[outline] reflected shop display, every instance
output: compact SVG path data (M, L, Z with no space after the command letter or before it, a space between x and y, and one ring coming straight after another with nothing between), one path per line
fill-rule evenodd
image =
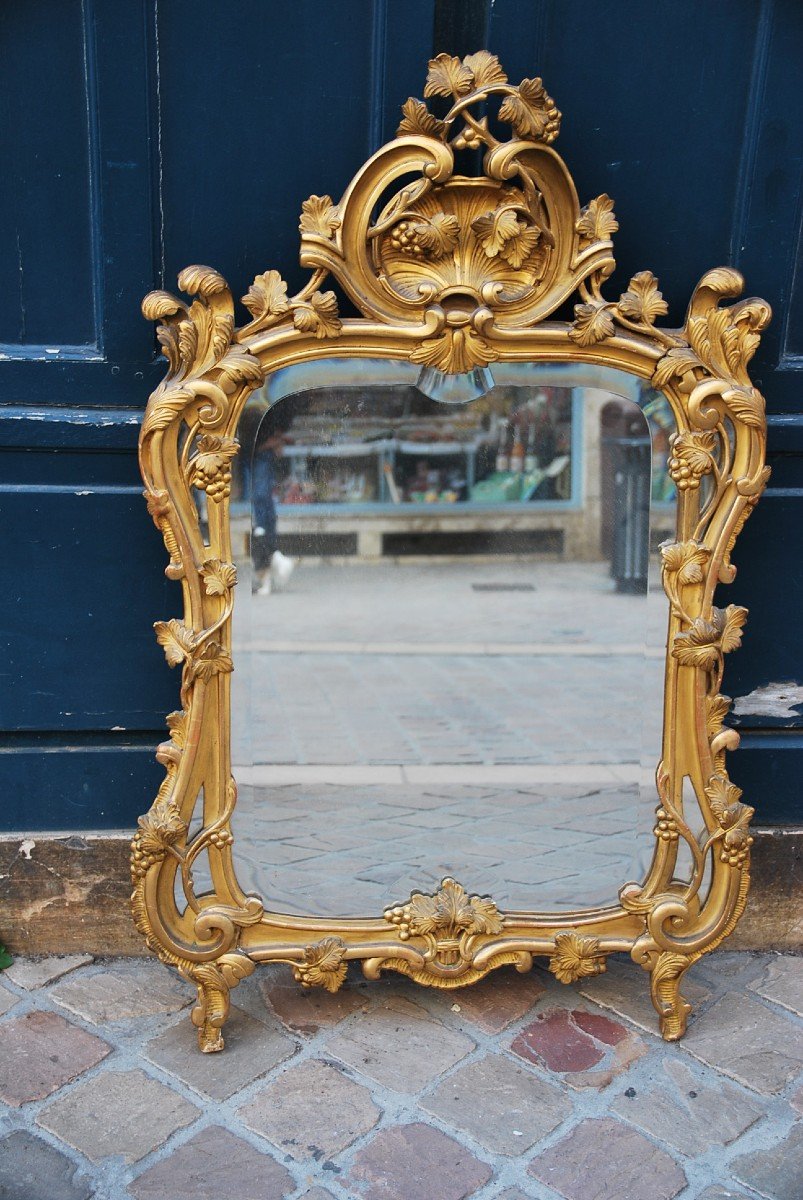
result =
M567 166L554 148L562 116L538 77L512 84L493 54L432 60L421 99L406 100L397 136L360 166L339 201L317 193L301 203L299 259L307 277L295 295L275 268L258 274L243 297L244 324L225 279L209 266L189 266L178 277L183 297L156 290L142 302L167 360L167 375L150 396L139 440L147 509L165 540L168 578L180 582L182 611L155 621L156 638L182 679L158 756L165 777L132 842L132 915L149 948L198 987L193 1018L203 1052L221 1051L231 989L260 965L289 964L299 985L337 991L351 974L401 973L426 987L461 988L502 970L528 971L539 957L567 985L601 973L615 953L645 969L663 1038L681 1038L691 1006L680 990L685 971L733 930L748 898L752 810L727 772L739 733L727 724L725 657L739 646L748 612L727 597L737 539L767 483L765 405L747 370L771 311L725 266L704 273L677 328L653 272L639 270L614 297L614 200L602 193L581 204Z
M233 744L240 795L234 823L239 880L287 912L361 915L418 886L434 888L445 875L469 879L510 908L613 904L623 878L643 878L652 852L649 805L640 801L640 787L651 789L660 747L666 628L657 546L675 527L674 485L666 468L674 418L666 400L627 376L597 368L531 367L498 369L485 395L446 403L423 395L408 368L342 359L315 365L313 387L304 387L304 369L285 371L252 397L240 423L244 447L233 468L232 525L239 578L253 582L241 591L234 619ZM260 588L267 567L257 548L269 508L278 520L277 548L297 561L289 583Z

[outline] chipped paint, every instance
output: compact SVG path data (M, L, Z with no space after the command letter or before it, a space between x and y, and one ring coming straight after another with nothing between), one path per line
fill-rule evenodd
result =
M793 681L769 683L736 700L733 709L734 715L740 717L751 716L773 717L787 719L802 715L797 710L803 703L803 687Z
M20 844L18 852L21 855L27 860L31 860L31 855L36 845L35 840L27 839Z

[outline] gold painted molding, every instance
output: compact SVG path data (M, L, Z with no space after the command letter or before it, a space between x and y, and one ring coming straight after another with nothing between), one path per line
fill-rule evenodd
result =
M415 98L406 102L398 135L360 168L340 202L314 195L302 205L300 260L313 274L295 297L275 270L258 276L243 301L252 319L236 328L233 299L225 280L210 267L189 266L177 280L189 303L157 290L142 302L168 361L168 375L150 397L140 436L140 461L149 511L170 554L166 573L183 588L184 615L154 626L169 663L181 667L180 709L166 718L170 737L156 752L167 773L151 810L141 818L132 848L133 914L149 948L198 987L194 1019L203 1051L221 1050L230 989L260 962L289 962L302 985L338 989L354 959L372 979L388 968L438 988L468 985L504 963L527 971L536 955L547 957L555 977L567 983L604 970L608 953L627 951L648 973L664 1038L681 1037L690 1007L679 991L686 968L730 934L744 908L749 883L750 809L728 777L724 755L738 744L738 733L722 725L731 702L721 692L724 655L740 645L746 610L713 605L714 588L736 576L730 558L735 540L766 484L764 403L746 371L771 311L761 299L735 301L744 286L738 271L722 267L706 273L694 291L682 329L658 326L667 309L651 271L637 273L619 300L605 299L601 288L614 267L612 236L618 228L611 199L603 194L581 208L571 176L554 148L561 115L537 78L510 85L496 57L483 51L461 60L443 54L430 62L424 97L443 96L452 105L442 120ZM644 882L623 884L618 905L570 913L505 912L448 878L432 897L418 893L372 920L299 917L268 911L260 898L243 894L234 872L230 820L237 798L230 757L231 618L236 578L231 559L229 491L239 417L249 395L273 371L293 364L336 356L399 358L454 373L492 362L582 362L618 368L652 383L668 397L677 425L668 468L679 489L676 539L662 548L663 582L670 606L662 756L656 775L658 799L654 857ZM485 151L479 179L455 175L453 151L467 148ZM683 779L694 789L707 828L699 838L684 820ZM213 889L197 896L191 868L200 854L208 856ZM323 289L330 275L362 315L341 320L335 291ZM506 142L495 138L484 113L489 100L512 133ZM692 853L691 879L674 877L680 842ZM201 531L192 488L206 491L209 531ZM548 319L572 295L578 297L572 323ZM189 826L202 794L202 829L190 839ZM182 912L175 899L177 881L187 903Z

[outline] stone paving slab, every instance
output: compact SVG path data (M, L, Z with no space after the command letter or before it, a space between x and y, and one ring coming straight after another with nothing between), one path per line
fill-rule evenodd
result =
M47 985L76 969L92 962L92 955L71 955L67 956L52 956L41 958L19 959L6 969L5 976L18 986L27 990L34 990Z
M101 1061L110 1051L110 1046L103 1040L73 1025L52 1012L31 1011L9 1021L3 1027L2 1050L0 1054L0 1101L17 1106L45 1098Z
M372 984L352 975L339 995L299 990L286 968L262 968L238 987L223 1055L200 1055L186 1007L191 991L151 960L87 963L29 990L4 973L0 985L16 1001L0 1019L0 1064L11 1062L9 1099L0 1108L0 1200L253 1200L799 1200L803 1145L803 1074L795 1051L803 1020L791 1007L797 961L775 955L722 953L694 965L685 990L698 1003L685 1042L662 1042L644 1006L648 977L625 959L609 961L609 974L578 988L565 988L540 967L525 977L505 969L471 989L438 991L391 974ZM154 984L153 1003L134 988L127 1017L109 1021L109 1005L138 979Z
M78 1177L79 1168L66 1154L26 1131L18 1130L0 1140L0 1197L4 1200L90 1200L95 1190L88 1179Z
M0 982L0 1017L7 1012L18 1002L18 997L6 988Z
M39 1125L51 1132L95 1162L111 1156L122 1156L127 1163L141 1159L162 1144L179 1128L189 1124L198 1116L198 1110L175 1092L137 1068L131 1071L109 1071L77 1084L73 1089L44 1108L37 1119Z
M131 1195L140 1200L218 1200L230 1196L240 1200L281 1200L296 1192L296 1184L288 1171L270 1157L220 1126L204 1128L177 1149L142 1173L130 1189Z

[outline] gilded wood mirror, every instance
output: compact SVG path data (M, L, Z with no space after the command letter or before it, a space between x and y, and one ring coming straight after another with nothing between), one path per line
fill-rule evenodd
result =
M430 62L424 94L444 116L409 98L397 136L360 168L339 203L318 195L302 203L300 260L311 278L294 297L276 271L265 271L242 300L250 318L238 327L227 282L212 268L189 266L177 280L189 303L157 290L143 300L169 366L148 404L139 444L147 507L169 551L168 577L182 583L184 614L155 624L169 664L181 668L180 703L157 755L167 774L132 843L133 916L150 949L198 987L193 1019L204 1052L221 1050L231 988L262 963L290 963L300 986L339 989L352 962L370 979L393 970L435 987L467 986L503 966L526 972L538 956L566 984L604 971L608 954L626 952L647 971L664 1038L682 1037L690 1007L679 990L685 970L732 931L746 903L751 811L725 769L739 736L724 724L730 702L722 692L723 656L740 645L746 610L714 604L715 588L733 582L732 546L766 483L764 403L746 371L771 312L761 299L740 300L742 277L723 267L702 276L681 329L661 327L667 308L652 272L638 272L618 300L604 298L617 223L607 194L581 205L567 167L553 148L562 118L539 78L510 85L496 57L481 51L462 60L442 55ZM287 589L272 594L259 489L299 565ZM481 164L470 177L457 171L455 158ZM344 316L334 284L358 313Z

